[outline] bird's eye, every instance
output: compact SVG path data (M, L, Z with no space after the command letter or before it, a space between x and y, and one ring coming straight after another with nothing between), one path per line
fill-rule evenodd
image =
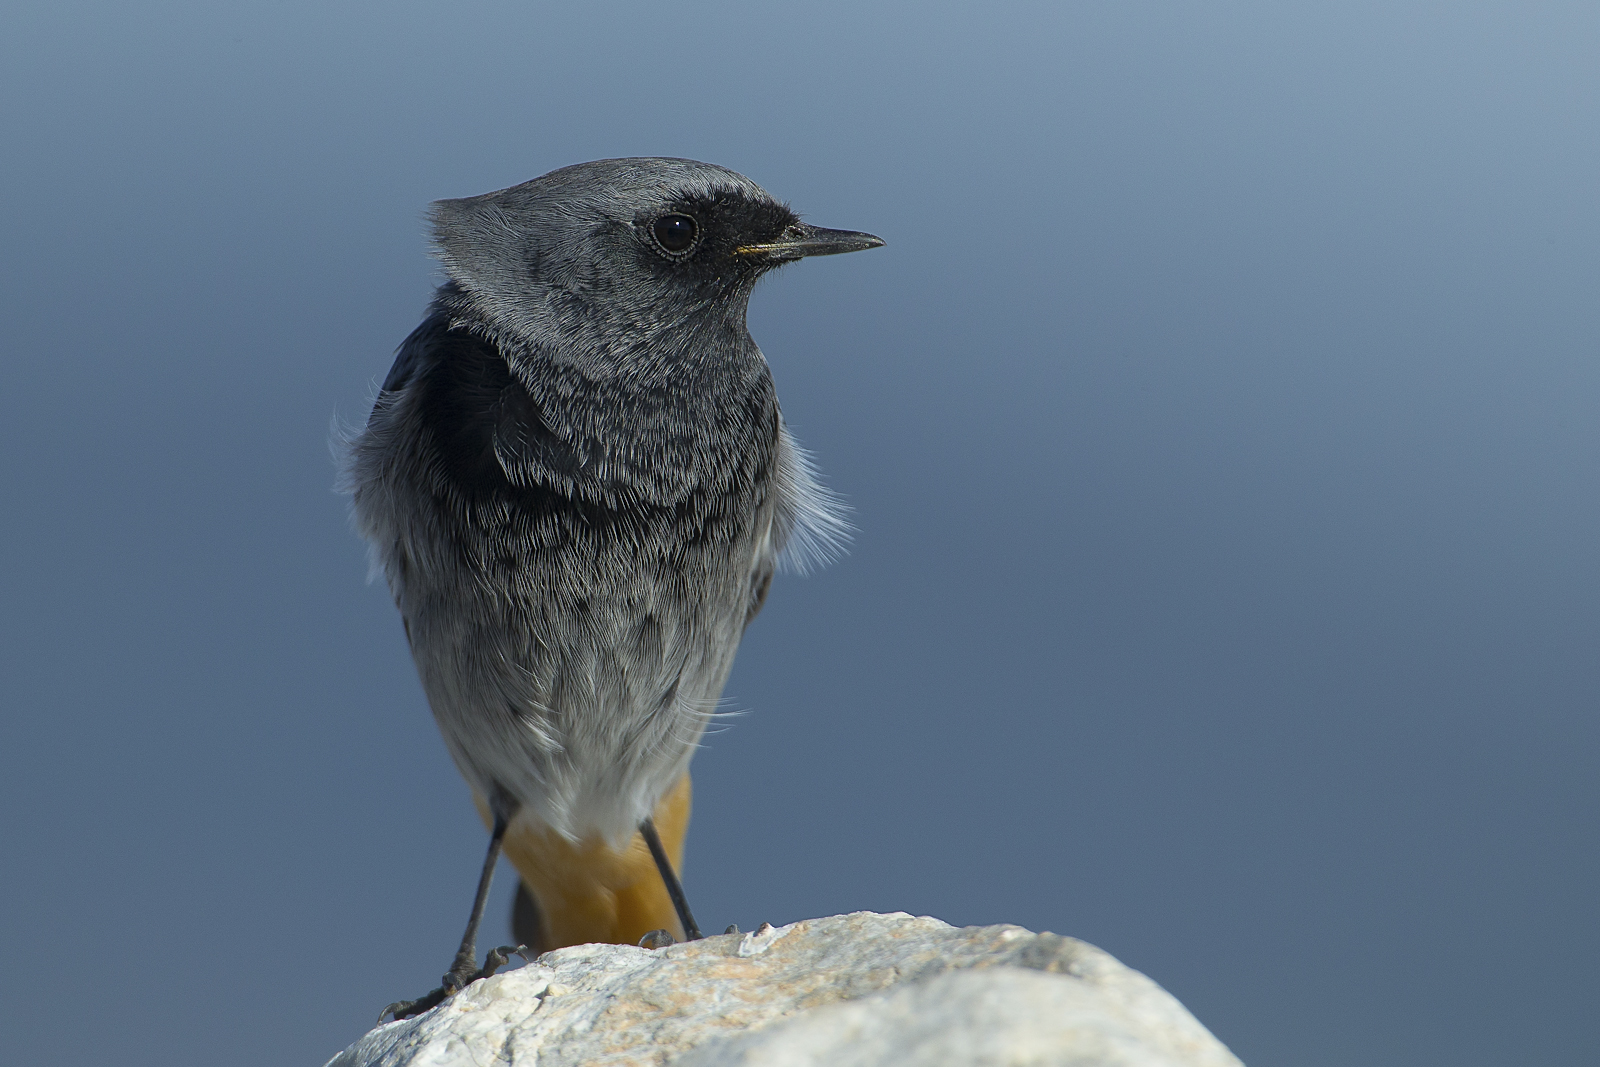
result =
M653 236L662 249L671 254L683 253L693 246L698 236L698 225L692 217L679 213L671 213L658 218L652 225Z

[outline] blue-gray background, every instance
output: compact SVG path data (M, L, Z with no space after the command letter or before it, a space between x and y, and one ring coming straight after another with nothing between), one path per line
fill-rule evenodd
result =
M887 249L790 268L759 289L751 314L792 423L856 511L854 550L819 576L783 579L747 639L728 696L748 712L698 756L687 884L708 927L872 908L1053 930L1092 940L1162 983L1256 1065L1596 1063L1600 637L1600 299L1600 6L1466 3L595 4L576 14L519 2L54 3L10 7L2 40L4 371L0 400L3 748L0 752L0 1032L18 1064L315 1064L360 1034L385 1002L430 988L453 950L485 838L419 695L397 618L332 490L331 418L357 421L433 284L421 213L430 199L487 192L578 160L627 154L686 154L744 171L821 224L880 232ZM512 881L500 879L493 919L501 931Z

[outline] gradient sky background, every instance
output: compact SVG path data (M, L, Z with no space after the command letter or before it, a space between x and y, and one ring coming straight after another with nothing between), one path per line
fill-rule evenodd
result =
M746 642L727 695L747 713L699 754L686 886L708 929L866 909L929 913L956 924L1011 922L1086 938L1154 977L1252 1065L1599 1063L1600 501L1600 5L1483 3L609 4L298 2L244 5L52 1L9 6L0 51L5 333L0 411L0 808L0 1031L15 1063L316 1065L364 1032L385 1002L431 989L458 939L485 837L421 698L397 617L332 489L331 420L357 421L434 284L422 217L429 200L486 192L583 159L648 153L706 158L746 173L820 224L879 232L887 249L787 268L757 291L751 316L792 425L856 513L852 554L816 577L782 579ZM500 878L492 927L503 932L513 881Z

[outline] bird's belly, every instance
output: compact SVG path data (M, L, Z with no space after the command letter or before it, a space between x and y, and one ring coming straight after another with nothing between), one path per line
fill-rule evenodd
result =
M502 789L522 805L523 819L536 821L574 842L599 837L620 846L681 776L722 692L742 630L751 566L750 553L738 553L715 566L694 568L686 583L681 556L670 573L629 559L614 567L588 568L568 581L497 583L494 597L482 592L487 584L451 581L447 590L407 587L405 614L419 673L448 748L469 784L484 797Z

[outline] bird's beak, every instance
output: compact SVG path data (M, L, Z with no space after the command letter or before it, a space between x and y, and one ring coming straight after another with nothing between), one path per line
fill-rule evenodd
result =
M810 256L829 255L858 251L883 246L886 241L868 233L820 228L796 222L787 228L776 241L742 246L735 249L735 254L743 256L765 255L778 259L797 259Z

